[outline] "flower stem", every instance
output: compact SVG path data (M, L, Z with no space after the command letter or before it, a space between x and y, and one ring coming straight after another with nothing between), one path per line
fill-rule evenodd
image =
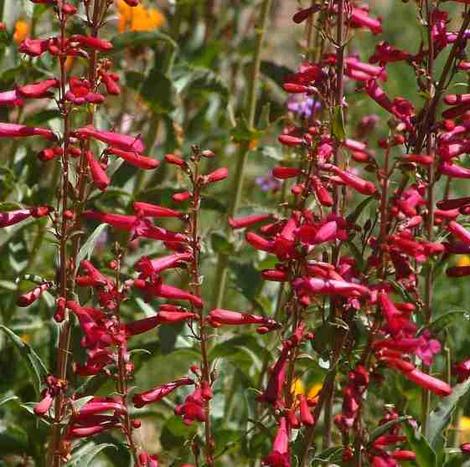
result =
M201 155L198 147L192 147L193 153L192 159L194 163L194 172L192 173L193 193L190 217L190 233L192 253L191 272L191 292L197 296L201 296L200 273L200 247L199 224L199 217L201 198L201 186L199 168ZM211 367L208 354L208 338L205 320L204 308L195 309L194 305L192 305L193 311L198 313L199 319L199 342L202 366L201 370L202 374L202 381L209 387L211 387ZM214 466L214 443L212 431L210 408L210 401L204 398L204 410L205 418L204 427L205 445L204 447L206 463L208 467Z
M249 79L249 83L245 115L247 119L247 125L250 130L254 129L257 103L257 93L259 85L261 54L264 42L268 20L270 9L271 11L272 0L263 0L261 5L258 23L256 27L256 33L257 37L252 69ZM228 210L228 216L231 217L235 215L239 207L243 190L245 171L248 156L250 148L250 141L244 141L240 146L239 153L236 164L232 188L233 197ZM229 257L225 254L219 253L217 260L217 266L215 276L218 287L215 288L212 300L212 307L217 308L222 306L225 293L228 270Z
M80 245L80 236L76 234L73 238L70 253L68 251L69 226L65 214L68 209L69 187L69 151L71 127L70 111L67 107L65 98L67 79L67 72L65 68L66 56L59 56L59 62L60 76L59 105L63 120L63 139L62 172L60 198L59 261L58 288L60 297L68 298L73 294L75 282L74 278L76 261ZM64 393L56 396L54 418L51 429L48 457L48 465L55 467L60 467L63 462L61 441L62 421L66 401ZM66 381L69 363L71 332L71 317L67 315L60 330L57 350L56 375L59 380ZM77 187L79 196L73 207L78 220L83 209L86 182L85 158L83 153L79 162ZM92 36L97 36L100 20L106 0L95 0L93 8ZM66 35L66 15L62 9L63 5L60 1L58 11L60 26L61 43L65 43ZM96 68L97 54L95 50L91 55L89 63L89 74L90 82L94 85L96 81ZM89 117L89 124L93 121L94 114L92 110ZM81 224L77 221L74 227L79 230Z

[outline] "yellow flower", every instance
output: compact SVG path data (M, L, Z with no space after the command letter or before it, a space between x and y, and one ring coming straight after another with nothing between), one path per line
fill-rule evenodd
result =
M306 389L304 383L298 378L293 381L291 389L293 396L302 395L306 395L308 399L313 399L317 397L322 387L322 383L314 383L310 388Z
M24 333L20 336L24 343L29 344L31 341L31 334L25 333Z
M15 24L15 30L13 36L15 43L19 44L25 40L28 36L30 31L30 26L28 22L20 19Z
M461 267L466 266L470 266L470 255L461 255L458 260L457 262L457 266Z
M305 394L305 387L303 383L300 379L298 379L298 378L294 380L291 387L291 391L294 397L298 395Z
M131 7L124 2L124 0L118 0L118 11L119 15L118 26L118 31L123 32L128 30L133 31L149 31L157 29L163 25L165 21L165 17L161 11L155 8L146 8L140 4L135 7Z
M320 383L316 383L311 386L307 395L308 400L309 399L312 399L318 396L319 393L322 388L322 384Z
M459 425L458 423L460 434L460 443L470 442L470 417L468 416L463 416L459 418Z

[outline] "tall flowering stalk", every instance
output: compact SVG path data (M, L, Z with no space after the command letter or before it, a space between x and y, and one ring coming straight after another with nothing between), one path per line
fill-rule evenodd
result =
M439 126L435 113L438 101L434 92L433 64L436 55L451 44L451 50L437 88L440 96L449 82L450 67L463 44L467 23L465 18L459 33L445 32L446 15L427 2L422 7L428 21L428 51L422 46L416 56L381 42L367 64L355 56L346 54L346 30L351 29L367 29L376 35L382 31L381 21L373 17L367 8L341 0L300 10L293 18L299 24L317 13L321 20L317 25L337 51L322 50L318 63L304 62L296 74L286 77L284 88L288 93L315 97L327 111L318 118L287 125L278 140L296 153L299 164L274 167L273 176L290 184L293 199L287 216L246 234L246 240L256 249L275 256L278 260L275 269L263 271L265 279L289 283L290 291L282 306L286 316L279 358L271 368L267 385L259 400L272 406L278 429L271 453L263 460L266 466L291 466L289 440L293 429L306 429L299 465L307 465L315 428L323 411L324 415L324 447L330 447L332 410L337 380L343 381L337 370L357 343L350 327L359 316L365 323L370 337L358 360L349 363L352 367L344 384L342 411L333 418L343 438L343 460L361 466L366 456L375 465L395 465L398 459L413 459L415 454L401 448L391 453L387 450L401 438L371 450L366 447L362 408L367 389L385 367L398 371L409 380L422 387L426 395L448 396L452 390L448 384L421 370L413 362L417 357L428 369L441 346L426 328L431 320L432 298L432 266L420 266L445 253L444 245L434 241L434 224L446 225L446 213L440 218L435 216L434 186L440 173L464 175L465 169L448 170L447 165L435 163L435 136L441 127L446 131L455 127L447 121ZM315 336L315 328L308 332L307 324L318 321L308 316L315 311L328 321L334 337L329 356L329 370L318 398L310 402L312 411L303 406L304 396L294 401L293 390L296 358L304 340ZM382 167L373 157L366 142L346 137L343 113L346 104L343 99L345 79L355 82L378 104L391 114L389 136L379 143L384 152ZM386 65L396 61L406 61L418 71L423 65L427 71L425 83L417 73L418 85L428 89L430 97L421 112L416 111L412 103L401 97L390 100L379 83L386 80ZM358 224L358 216L347 215L347 203L354 193L377 200L379 215L375 223ZM394 193L390 193L390 180L403 169L414 171L417 182L411 183L407 175ZM354 231L361 232L365 269L352 254L356 235ZM365 164L378 181L377 185L360 175L354 164ZM408 301L399 303L393 296L394 282L406 291ZM467 238L464 233L452 220L447 227L461 239ZM464 115L467 109L464 103L461 109L446 114L453 117ZM449 146L438 145L437 155L444 158ZM392 164L392 156L398 150L407 151ZM419 330L415 321L424 323L424 330ZM439 36L442 41L439 48L434 48ZM329 256L323 246L332 245ZM425 142L428 153L420 154ZM458 102L458 98L449 98L449 103ZM425 300L421 311L421 292ZM457 148L452 158L462 153ZM418 280L421 273L424 278L423 284Z
M155 170L161 162L144 155L145 145L140 135L130 135L102 127L97 113L108 95L117 96L122 89L108 54L114 46L100 35L113 11L111 0L80 0L73 4L58 0L31 0L55 16L59 31L56 37L23 39L18 49L33 60L49 57L57 64L57 75L0 92L0 105L16 108L36 99L55 99L61 122L60 131L19 123L0 123L0 138L34 138L44 144L37 157L41 164L58 164L57 205L18 206L0 214L1 229L41 219L49 221L57 249L55 278L32 277L36 286L16 297L18 307L28 307L51 293L55 300L54 319L60 328L54 369L49 370L33 413L50 426L47 465L60 466L70 461L76 448L89 438L99 443L100 434L119 438L138 467L158 467L167 456L142 442L149 424L138 417L157 407L178 417L184 425L193 426L181 451L185 459L211 467L240 461L228 451L238 444L249 452L253 438L271 436L272 449L261 443L260 456L248 455L250 462L273 467L307 466L319 459L354 466L394 467L405 461L421 461L422 450L443 460L435 426L444 423L430 410L439 399L451 396L444 409L460 398L470 378L469 359L453 364L447 350L445 376L440 375L436 361L442 346L435 318L433 290L437 276L450 256L470 254L470 198L454 195L455 180L470 179L464 156L469 150L470 96L451 87L459 73L470 69L464 50L470 35L470 3L466 0L415 2L424 33L413 50L403 50L386 42L378 42L370 58L354 50L355 34L380 36L385 26L370 7L356 0L313 1L293 14L293 23L305 26L303 60L295 71L283 77L288 107L277 139L284 152L268 176L274 186L282 186L278 209L238 215L250 140L242 140L227 226L244 234L247 249L263 259L262 276L264 291L278 290L272 317L260 300L229 309L222 307L229 256L221 252L214 284L204 283L205 253L212 249L205 241L205 207L214 186L229 176L212 151L192 146L187 157L175 152L164 155L165 175L175 168L178 188L171 187L167 205L147 189L112 213L98 195L108 191L112 183L109 161L115 157L140 170ZM249 426L221 430L220 402L228 415L237 386L213 401L225 378L224 356L228 328L236 337L251 329L251 344L268 349L258 368L235 368L248 382L254 374L260 384L245 395L255 416L240 415ZM149 338L164 326L182 325L185 343L193 353L181 372L160 385L136 378L139 367L133 351L143 336ZM262 44L271 2L262 1L252 78L247 95L248 134L254 130ZM423 392L421 419L412 421L403 404L392 405L381 393L390 378ZM388 75L395 63L410 67L416 78L416 99L388 95ZM116 240L105 262L84 247L87 230L104 224ZM353 93L362 94L383 116L364 115L352 122ZM469 264L460 262L444 271L451 280L470 275ZM89 395L88 383L100 375L114 384ZM311 373L324 375L318 390L304 390ZM206 7L206 23L217 16L217 1ZM141 44L155 38L148 30L133 36ZM172 75L153 73L163 86L170 87ZM133 303L138 303L147 315L134 317ZM16 342L34 360L37 356L18 338ZM385 135L375 143L373 134L380 127ZM140 4L138 0L124 0L129 9ZM455 19L442 7L451 2ZM72 341L82 348L79 354L72 353ZM214 292L210 307L204 294ZM462 444L461 453L469 453L468 443ZM153 99L147 84L145 99ZM451 386L454 371L458 391ZM137 254L141 245L148 254Z

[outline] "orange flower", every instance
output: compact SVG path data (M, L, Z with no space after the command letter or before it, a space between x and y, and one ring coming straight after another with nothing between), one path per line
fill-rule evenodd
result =
M15 30L13 36L13 38L16 44L20 44L21 43L28 37L30 30L30 26L28 22L24 20L20 19L15 24Z
M470 266L470 255L461 255L457 261L457 266L461 267Z
M124 2L124 0L118 0L117 6L119 15L118 26L118 31L123 32L128 30L133 31L149 31L157 29L163 25L165 21L165 17L160 10L153 8L146 8L140 4L135 7L131 7Z

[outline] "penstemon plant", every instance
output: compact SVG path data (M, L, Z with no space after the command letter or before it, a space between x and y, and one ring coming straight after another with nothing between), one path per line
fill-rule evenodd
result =
M138 0L32 0L32 26L21 18L13 35L2 25L3 40L16 43L28 79L15 75L15 85L1 91L0 137L5 143L5 193L0 220L0 255L10 259L19 237L28 254L23 266L15 262L0 284L8 293L1 322L5 392L1 399L0 457L5 465L266 466L277 467L331 465L389 467L414 464L427 467L467 465L470 441L459 435L459 423L467 417L470 370L464 327L468 319L463 282L470 274L468 168L470 105L466 44L470 36L470 2L466 0L389 2L394 12L404 10L416 43L397 42L378 12L386 6L352 0L315 0L293 5L289 33L303 35L296 47L300 59L294 71L262 58L284 16L272 2L176 2L167 7L168 34L160 30L166 19L157 7ZM21 380L21 369L6 366L12 345L18 349L33 378ZM36 185L24 191L20 181L40 172ZM36 352L35 339L39 333L47 344ZM48 25L47 35L34 37L39 25ZM442 311L447 301L461 308ZM156 141L162 157L154 157ZM262 192L245 190L257 184Z

